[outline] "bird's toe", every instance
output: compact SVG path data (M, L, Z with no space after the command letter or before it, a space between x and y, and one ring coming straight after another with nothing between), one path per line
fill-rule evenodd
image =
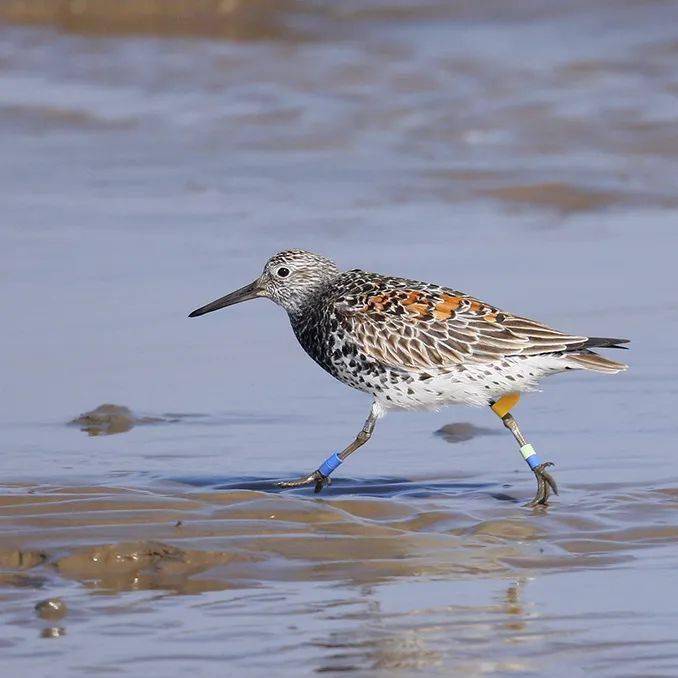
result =
M284 481L280 481L276 483L277 486L283 488L289 488L300 487L314 483L316 479L315 480L314 474L309 474L311 475L301 477L297 479Z
M314 494L317 494L321 492L324 486L331 484L331 478L328 476L326 476L318 471L316 471L317 476L315 482Z
M534 472L537 482L537 491L533 500L526 505L529 507L546 506L551 492L557 495L558 491L557 484L554 478L545 469L554 465L553 462L544 462L535 468Z
M310 474L294 480L284 481L280 481L276 483L277 486L283 488L294 488L314 484L314 493L319 493L325 485L329 485L331 481L329 477L316 470Z

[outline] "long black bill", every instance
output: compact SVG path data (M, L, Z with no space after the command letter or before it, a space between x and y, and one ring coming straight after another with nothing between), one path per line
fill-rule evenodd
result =
M259 279L233 292L210 303L195 310L189 314L189 318L200 316L225 307L230 306L248 300L256 298L260 293Z

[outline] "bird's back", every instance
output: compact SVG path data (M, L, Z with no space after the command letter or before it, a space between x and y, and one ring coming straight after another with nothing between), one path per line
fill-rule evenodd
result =
M506 312L461 292L435 284L371 273L355 269L339 274L315 293L297 315L290 316L295 333L304 349L325 369L343 382L401 406L424 407L436 406L446 401L480 404L511 389L526 390L533 387L540 376L570 368L612 372L624 369L624 365L595 354L590 349L592 345L613 345L618 340L596 340L564 333L532 320Z

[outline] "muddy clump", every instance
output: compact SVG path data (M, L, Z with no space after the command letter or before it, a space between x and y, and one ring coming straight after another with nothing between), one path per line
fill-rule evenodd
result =
M52 598L38 602L35 606L36 613L41 619L50 620L57 620L62 618L67 613L67 607L63 600L59 598Z
M467 422L460 422L443 425L440 429L435 431L435 435L443 438L446 442L453 443L464 442L480 436L495 435L501 432L491 428L481 427L475 425Z
M92 436L111 435L130 431L134 426L174 421L169 418L141 416L135 415L128 407L112 404L103 404L90 411L82 414L69 422L70 425L79 426L81 430Z
M137 541L74 549L69 554L55 560L53 566L60 575L77 581L88 582L92 585L113 590L150 589L172 589L185 592L207 588L206 582L190 582L193 577L219 566L226 566L243 558L231 552L181 548L161 542L151 541Z
M37 551L16 549L0 550L0 569L25 570L41 564L47 559L47 555L41 551Z

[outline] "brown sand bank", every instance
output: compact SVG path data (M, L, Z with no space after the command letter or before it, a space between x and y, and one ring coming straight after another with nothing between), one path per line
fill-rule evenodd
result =
M475 491L441 492L432 482L410 483L419 497L395 496L385 499L335 493L320 500L301 494L172 486L142 488L14 484L3 486L0 496L0 595L8 632L3 646L10 668L30 663L48 672L53 652L70 672L88 675L95 669L139 675L140 666L149 666L152 675L178 675L198 665L214 676L233 664L249 674L299 675L295 656L304 661L304 673L334 671L450 671L473 675L496 672L543 673L548 666L576 667L591 659L610 670L622 663L635 675L669 675L676 658L670 623L671 587L663 566L678 535L678 488L620 485L569 488L570 501L540 512L528 510L504 496Z
M280 15L296 4L291 0L279 2L264 0L120 0L113 2L109 0L8 0L0 5L0 20L23 24L49 25L76 32L101 34L112 33L148 33L161 34L215 36L233 39L267 39L279 37L286 32Z
M246 490L162 492L104 487L14 487L0 496L0 581L7 586L29 587L54 578L72 579L98 589L123 590L144 588L191 592L244 586L268 581L343 580L373 584L393 577L427 576L434 577L498 576L542 570L605 567L629 561L641 547L673 543L678 536L678 524L666 520L678 517L678 489L668 488L637 493L611 488L594 502L610 504L603 518L578 509L535 512L501 501L487 501L471 510L432 501L362 498L328 498L323 500Z

